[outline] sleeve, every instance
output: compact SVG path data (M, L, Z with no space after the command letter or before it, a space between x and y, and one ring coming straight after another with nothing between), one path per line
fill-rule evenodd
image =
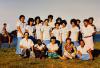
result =
M20 26L20 22L17 22L17 25L15 26L19 27Z
M21 40L20 43L20 45L23 45L23 40Z
M28 30L28 24L25 29Z
M57 49L59 48L57 44L56 43L56 47L55 50L59 50Z
M94 33L95 32L94 27L95 26L91 26L90 31L91 29L91 33Z
M32 40L30 40L31 44L29 45L33 46L34 44Z

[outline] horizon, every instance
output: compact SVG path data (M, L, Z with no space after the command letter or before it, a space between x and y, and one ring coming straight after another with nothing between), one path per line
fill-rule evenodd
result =
M55 15L54 16L54 20L58 17L62 17L62 19L66 19L69 24L69 20L73 18L74 18L78 19L77 18L81 20L81 24L83 20L83 19L91 17L94 17L94 21L95 19L94 23L96 26L98 31L99 30L100 32L100 24L99 26L100 18L100 13L99 15L100 9L99 10L100 3L99 5L100 1L98 0L73 0L75 1L71 0L58 0L60 1L56 0L0 0L0 22L1 26L0 24L0 29L2 28L2 24L5 23L7 23L9 27L7 28L9 28L9 32L10 32L15 29L16 29L16 21L17 21L19 16L22 14L26 16L26 22L29 17L33 17L33 18L37 16L40 16L43 21L49 14ZM0 32L1 34L1 29Z

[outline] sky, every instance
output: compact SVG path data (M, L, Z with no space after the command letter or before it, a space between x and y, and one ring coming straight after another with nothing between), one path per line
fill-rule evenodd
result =
M81 23L84 23L82 22L85 18L94 17L95 20L94 23L99 31L100 29L100 24L99 26L100 20L100 0L0 0L0 30L2 27L3 23L7 23L8 24L8 28L10 32L11 31L15 29L16 29L16 21L17 21L19 16L22 14L26 16L26 20L25 20L27 23L27 19L30 17L34 17L33 18L37 16L40 16L43 20L50 14L54 15L54 20L58 17L62 17L62 18L67 20L69 24L69 20L72 18L77 18L81 20Z

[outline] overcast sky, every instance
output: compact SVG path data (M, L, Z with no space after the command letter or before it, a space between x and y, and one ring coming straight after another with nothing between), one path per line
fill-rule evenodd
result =
M8 23L10 31L13 29L16 29L16 20L18 19L19 15L24 14L26 16L26 20L29 18L27 17L32 17L34 18L35 16L39 16L43 19L48 18L46 17L50 14L54 15L54 19L58 17L58 16L64 18L62 19L70 20L72 18L78 18L82 20L85 18L92 17L96 18L95 19L95 24L97 27L98 28L100 27L99 22L100 24L100 0L0 0L0 28L4 22Z

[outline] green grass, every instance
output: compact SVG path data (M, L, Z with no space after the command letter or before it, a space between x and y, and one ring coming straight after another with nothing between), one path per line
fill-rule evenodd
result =
M15 54L15 49L13 48L10 48L6 49L0 49L0 68L100 68L100 54L93 58L95 59L92 61L83 61L76 59L71 60L67 60L63 61L59 59L45 59L39 60L41 59L30 58L24 59L19 56ZM95 49L99 50L100 53L100 42L96 42L95 45Z

